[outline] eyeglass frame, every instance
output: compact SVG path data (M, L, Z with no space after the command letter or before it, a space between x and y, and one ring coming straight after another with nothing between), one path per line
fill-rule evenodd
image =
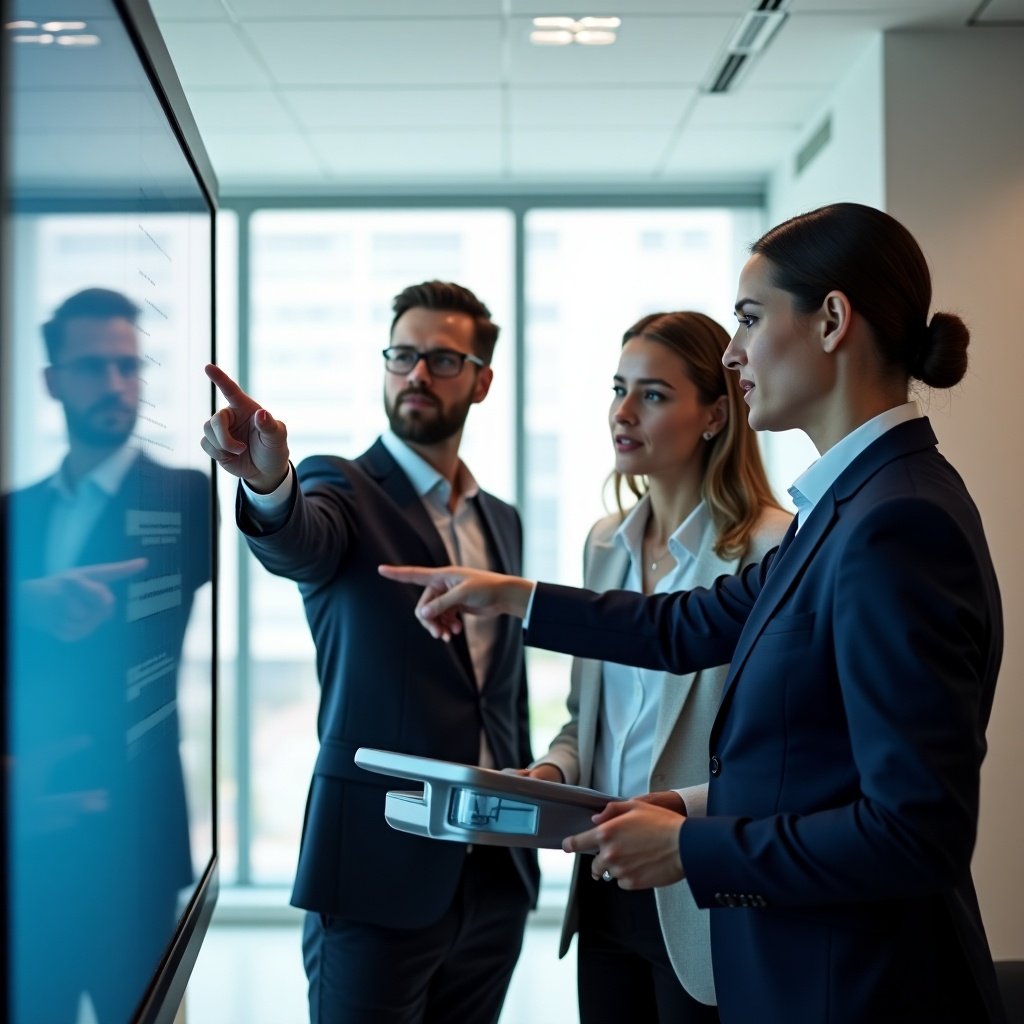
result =
M453 379L459 376L463 371L467 362L481 368L487 365L485 361L476 355L461 352L451 349L443 348L421 351L411 346L393 345L382 350L382 354L385 360L385 369L395 375L406 376L412 373L421 361L425 362L427 369L431 376L440 379ZM457 370L450 374L440 374L431 368L431 358L437 355L459 358L460 362ZM415 358L411 366L404 370L393 369L389 364L392 358L389 354L397 352L414 354Z

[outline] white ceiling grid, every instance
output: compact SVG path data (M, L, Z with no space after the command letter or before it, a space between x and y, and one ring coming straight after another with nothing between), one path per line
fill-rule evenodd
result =
M786 21L765 51L753 59L727 95L710 95L700 91L744 14L757 5L751 0L577 0L572 8L535 0L236 0L150 0L225 193L263 192L458 189L470 191L518 191L568 187L651 190L728 187L760 188L781 156L793 148L840 79L878 32L901 27L962 29L978 8L979 0L789 0ZM617 15L623 20L614 46L535 47L528 42L534 15ZM992 4L1020 7L1022 0L992 0Z

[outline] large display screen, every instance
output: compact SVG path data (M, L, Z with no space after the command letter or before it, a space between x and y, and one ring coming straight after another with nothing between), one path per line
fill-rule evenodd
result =
M17 1L4 9L5 189L3 274L2 475L4 536L5 702L6 1016L14 1024L98 1024L160 1018L161 995L181 958L173 952L215 890L213 500L210 466L196 442L212 401L202 367L213 358L213 193L187 141L149 51L160 43L148 11L137 3Z

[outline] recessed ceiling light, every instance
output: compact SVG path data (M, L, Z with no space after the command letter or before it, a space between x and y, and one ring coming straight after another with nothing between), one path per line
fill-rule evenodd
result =
M530 33L530 40L534 45L551 46L558 46L571 45L574 40L574 33L567 30L536 30Z
M581 30L575 33L574 40L577 43L583 45L610 45L616 41L616 32L605 30Z
M37 34L35 35L16 35L11 37L11 41L15 43L46 45L53 43L55 37L51 34Z
M537 17L533 18L533 24L535 28L542 29L559 29L571 31L575 30L577 26L577 22L571 17L557 16L550 16L548 17Z
M29 30L39 28L38 23L34 21L24 20L8 22L5 27L9 30Z
M68 46L94 46L100 44L100 37L92 34L79 34L77 35L64 35L56 37L57 44Z
M534 29L530 35L530 41L536 45L550 45L561 46L577 43L584 45L608 45L616 42L616 33L612 30L621 27L620 17L583 17L577 20L567 16L541 16L532 18Z
M42 28L47 32L74 31L83 31L87 26L84 21L51 21L42 24Z

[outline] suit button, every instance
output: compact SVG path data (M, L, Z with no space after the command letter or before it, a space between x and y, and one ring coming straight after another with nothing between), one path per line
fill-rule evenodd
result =
M721 763L717 755L712 755L709 764L709 771L712 776L716 776L720 774L721 768Z

